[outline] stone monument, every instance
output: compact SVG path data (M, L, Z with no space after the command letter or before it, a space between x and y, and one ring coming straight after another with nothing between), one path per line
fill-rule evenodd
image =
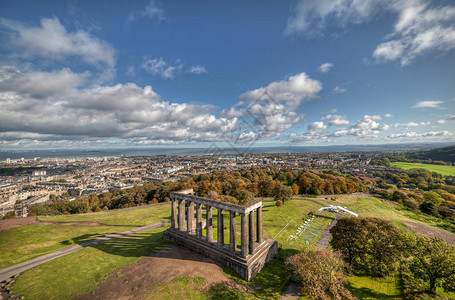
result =
M171 193L171 227L164 232L164 238L175 242L180 245L203 254L231 268L248 282L261 271L265 264L275 256L278 250L276 241L272 239L264 239L262 227L262 200L257 199L243 206L195 196L192 189L189 189ZM225 244L223 211L229 214L229 244ZM240 215L241 223L241 248L237 248L236 221L236 215ZM213 227L212 212L216 208L218 213L217 222L217 240L213 241ZM203 206L206 213L206 219L202 218ZM203 228L206 233L203 237Z

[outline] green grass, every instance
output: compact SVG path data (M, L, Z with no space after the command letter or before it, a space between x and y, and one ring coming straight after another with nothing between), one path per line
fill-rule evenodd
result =
M68 299L94 290L100 282L116 269L136 262L142 256L167 245L162 239L162 231L166 228L159 228L129 236L115 239L76 252L49 262L23 273L13 287L13 292L17 295L24 294L26 298L37 299ZM220 284L209 287L203 279L191 277L177 278L168 284L156 286L144 294L145 298L153 299L186 298L189 294L194 299L278 299L285 289L289 278L289 270L284 266L284 261L287 256L297 253L303 246L297 243L292 244L287 241L288 236L295 233L297 229L308 216L309 211L315 213L321 206L311 202L298 200L302 197L297 197L293 200L288 201L281 207L276 207L274 201L265 200L263 210L263 228L265 237L276 238L281 248L277 259L268 263L261 273L251 282L246 282L228 268L223 269L227 276L246 286L262 286L251 293L238 291ZM408 214L413 213L402 210L399 206L391 202L372 197L361 197L345 195L338 197L336 201L321 199L315 199L323 204L342 205L362 216L380 217L391 221L398 226L404 229L403 221L417 221ZM170 206L156 207L127 211L113 211L81 215L50 217L69 222L86 221L115 224L133 224L142 225L158 221L169 217ZM359 276L350 276L349 287L354 294L360 298L387 298L392 299L401 297L399 285L395 278L375 279ZM37 242L51 240L55 232L62 240L74 242L87 237L91 232L72 233L70 228L81 228L87 226L31 225L41 229L34 233L26 226L15 230L25 230L22 239L34 234L39 238ZM229 243L229 224L228 215L224 214L225 243ZM217 211L213 210L214 241L217 237ZM19 247L21 242L16 240L15 244L9 244L8 249ZM319 218L328 224L332 218L320 215ZM10 242L16 238L12 231L6 239ZM238 244L240 243L240 227L237 228ZM237 226L240 226L240 217L237 217ZM88 227L95 231L101 227ZM57 232L67 228L68 232ZM111 231L119 227L110 227ZM56 236L55 241L61 241Z
M402 223L404 221L417 223L443 230L455 232L455 226L441 219L423 214L404 209L401 205L391 201L374 197L361 197L353 195L339 195L335 201L319 198L318 201L328 205L336 205L345 207L354 212L359 214L359 217L375 217L385 219L391 221L394 225L406 231L408 227Z
M142 226L168 219L170 219L171 211L169 205L159 205L157 206L153 206L130 210L114 210L91 213L71 215L45 216L40 216L39 220L45 221L62 222L96 222L108 225L113 225Z
M356 298L361 299L402 299L401 285L400 281L399 276L391 276L384 278L373 278L365 276L348 276L348 282L347 287Z
M82 226L72 226L53 224L51 225L29 225L10 229L0 233L0 268L4 268L30 259L90 240L109 234L128 230L132 227Z
M446 176L455 176L455 167L453 166L440 165L424 164L419 163L397 162L391 162L390 164L391 166L400 168L405 170L417 168L428 170L428 171L433 172L439 173Z
M78 295L93 291L103 279L107 277L114 270L137 262L140 257L167 246L169 243L162 238L162 233L165 228L156 228L124 237L116 238L94 246L85 248L70 254L43 264L25 272L21 275L11 289L15 295L24 295L26 299L70 299Z

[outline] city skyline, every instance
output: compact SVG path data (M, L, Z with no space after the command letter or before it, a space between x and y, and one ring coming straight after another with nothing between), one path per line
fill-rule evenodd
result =
M202 147L238 145L251 146L386 144L455 141L455 105L455 6L448 1L339 1L306 1L227 3L202 2L128 1L59 2L49 1L3 1L0 20L0 148L5 149L145 147L149 146Z

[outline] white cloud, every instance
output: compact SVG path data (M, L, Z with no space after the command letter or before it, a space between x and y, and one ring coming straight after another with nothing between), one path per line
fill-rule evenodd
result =
M72 32L67 31L57 18L42 18L39 27L28 27L22 24L18 25L10 22L4 19L0 19L0 25L14 33L9 42L9 45L14 47L14 52L19 55L44 58L48 60L63 60L69 58L75 57L83 61L100 69L109 69L105 73L112 72L116 62L115 51L108 43L97 38L88 32L80 30Z
M308 126L307 130L311 132L317 132L328 128L327 127L323 122L313 122Z
M53 72L22 72L14 67L0 67L0 132L2 137L17 140L21 139L48 140L80 140L93 141L98 139L115 138L134 141L157 141L161 140L176 141L213 141L219 138L221 134L232 129L238 119L216 118L210 106L184 103L171 103L164 101L149 85L142 88L133 83L119 84L112 86L93 85L89 88L80 87L88 79L86 74L74 73L67 69Z
M445 124L446 122L446 120L440 119L442 120L438 120L437 119L436 124Z
M329 114L322 118L320 119L323 120L329 120L329 126L348 125L350 124L350 121L346 119L346 116L336 115Z
M393 115L388 113L383 115L385 116L383 117L388 118L392 118L393 116Z
M453 135L453 132L445 131L440 131L434 132L436 131L432 131L430 132L418 133L414 132L402 133L392 134L387 137L393 139L400 138L429 138L436 137L449 136Z
M346 90L345 88L342 88L338 86L336 86L333 91L333 93L337 94L341 94L347 91Z
M319 70L320 72L325 73L331 70L334 66L332 63L322 63L324 64L320 65Z
M440 105L444 103L443 101L422 101L415 104L412 108L418 109L423 108L440 108Z
M389 125L381 125L376 121L381 119L381 117L376 115L371 116L366 114L364 117L355 124L348 128L342 128L337 130L331 134L331 137L337 137L354 136L362 138L376 138L381 131L389 129Z
M273 82L264 87L248 91L240 95L240 101L233 107L222 112L226 117L242 116L254 118L254 124L258 126L263 134L278 134L288 129L301 120L303 116L295 112L302 102L315 98L322 88L322 84L319 81L311 79L306 73L301 73L290 77L286 80Z
M199 65L197 66L192 66L188 68L185 63L180 60L176 60L174 63L170 63L166 62L163 58L155 59L145 58L141 66L146 72L154 76L159 76L165 79L174 79L178 75L185 73L198 74L208 73L205 67Z
M375 19L380 13L389 12L397 15L393 31L385 37L387 41L380 43L372 53L377 62L385 62L396 61L403 65L410 64L416 57L433 52L442 53L455 48L455 29L453 25L455 21L455 6L448 5L437 7L430 5L430 1L420 0L397 1L389 0L299 0L288 22L285 32L287 34L305 33L307 35L321 35L329 25L343 28L351 24L363 24Z
M206 67L202 66L198 65L199 66L193 66L189 69L189 73L198 74L208 73L208 71L204 68Z
M140 10L133 11L129 16L128 19L129 22L135 21L142 18L147 18L155 21L159 24L166 20L165 14L163 9L159 8L157 5L157 1L153 0L148 3L144 9Z

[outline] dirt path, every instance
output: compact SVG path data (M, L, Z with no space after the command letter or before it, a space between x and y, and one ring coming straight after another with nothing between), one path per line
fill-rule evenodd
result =
M25 218L16 218L4 220L0 220L0 232L5 231L12 228L19 227L32 224L52 224L48 222L43 222L39 221L36 217L27 217Z
M88 299L125 299L138 298L147 290L152 290L155 284L168 284L174 279L180 277L188 276L205 278L207 282L207 287L218 283L243 291L250 291L255 288L250 287L246 287L226 277L220 269L220 265L200 254L175 245L170 245L169 247L153 253L149 256L143 257L135 264L129 265L119 270L113 272L107 279L102 282L96 290L76 297L77 300Z
M455 245L455 234L447 232L442 230L436 229L420 224L412 222L401 222L405 225L410 229L414 231L418 235L432 238L435 237L441 238L445 240L446 242L450 244Z

